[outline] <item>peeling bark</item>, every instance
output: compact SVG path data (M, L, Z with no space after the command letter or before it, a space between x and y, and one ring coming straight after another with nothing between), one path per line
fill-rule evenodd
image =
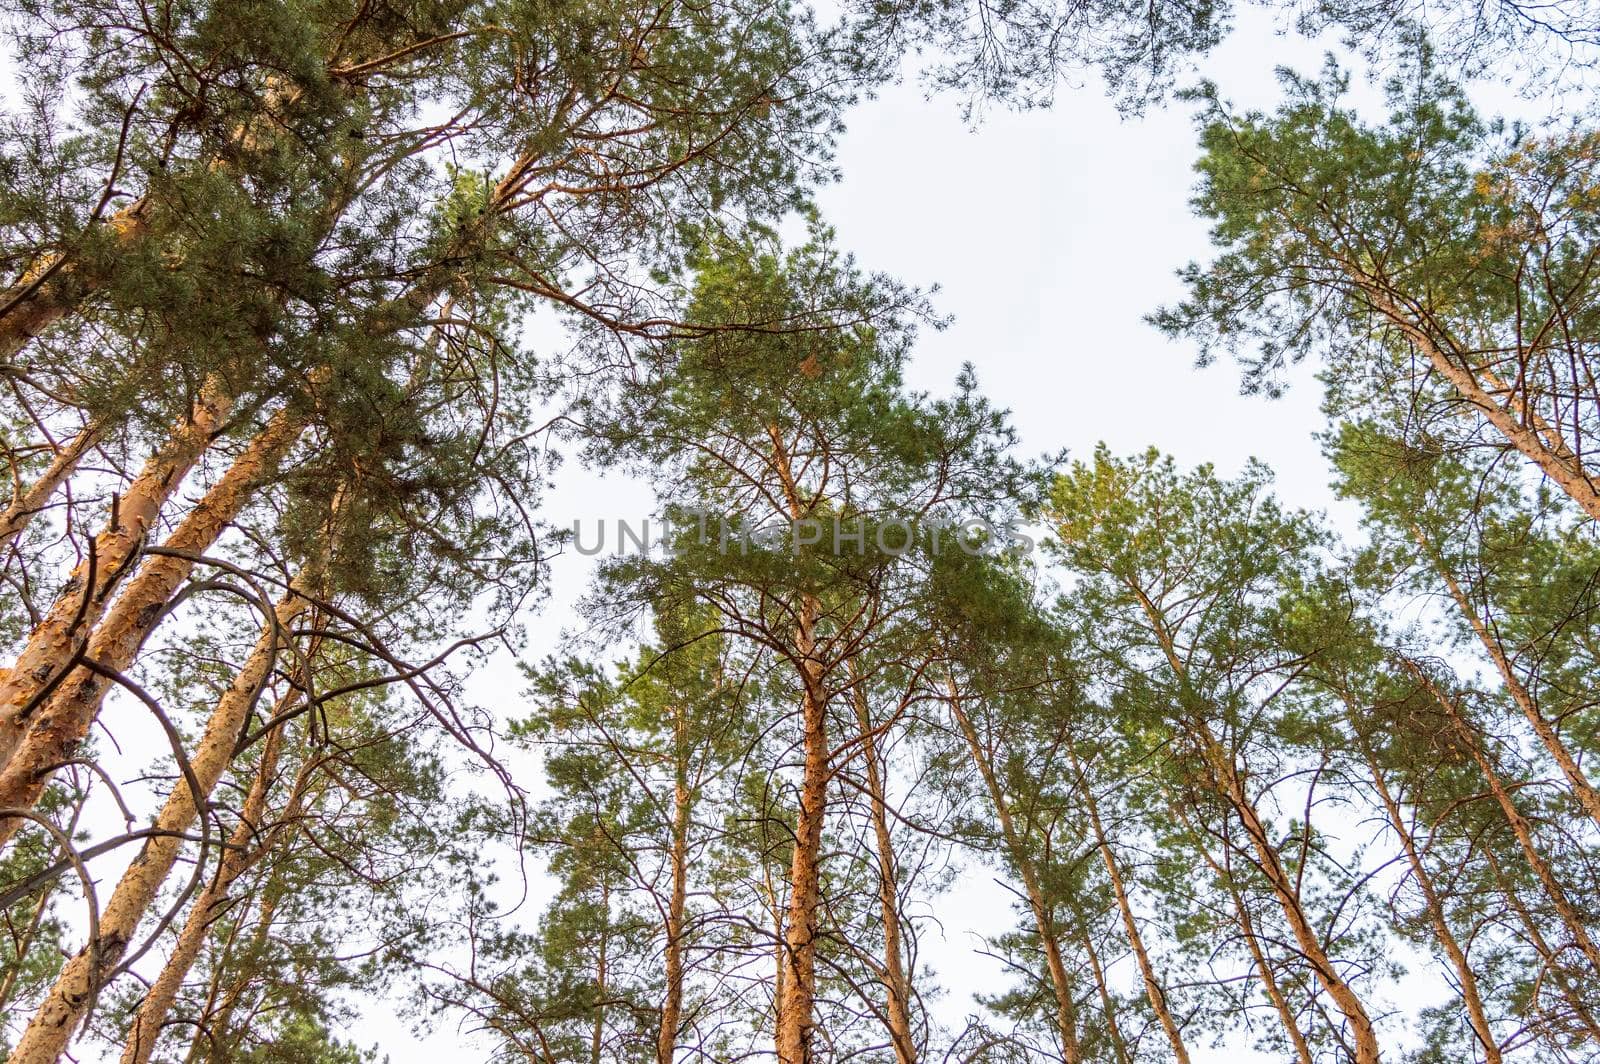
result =
M87 734L113 681L100 673L83 667L71 673L27 723L27 728L0 774L0 806L32 808L49 782L52 767L63 761ZM197 555L207 549L250 500L263 478L269 475L300 433L305 421L299 414L280 410L179 525L163 546L187 555ZM87 658L118 673L129 668L171 599L195 566L191 558L152 554L139 567L88 642ZM0 821L0 847L20 828L21 820Z
M179 780L158 814L154 826L163 833L147 838L140 852L119 881L99 920L99 936L68 961L8 1060L8 1064L54 1064L127 949L184 847L180 837L194 825L233 757L235 746L262 689L268 681L284 639L284 631L311 603L296 590L292 590L278 603L272 624L265 626L252 651L215 707L189 763L199 793L192 793L188 779Z
M7 765L32 724L30 719L55 685L65 676L106 607L112 591L134 561L159 512L220 429L232 402L214 386L206 387L189 420L179 425L165 445L147 462L126 493L116 500L108 527L92 541L89 555L77 565L54 605L32 633L13 667L0 680L0 768ZM0 824L0 845L17 824L12 820L9 832ZM18 804L10 800L0 800L0 804Z

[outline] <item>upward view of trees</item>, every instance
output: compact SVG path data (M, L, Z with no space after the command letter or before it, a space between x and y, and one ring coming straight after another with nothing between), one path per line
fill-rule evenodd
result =
M1600 1060L1600 131L1591 97L1600 9L1574 2L1259 4L1289 32L1333 32L1387 87L1387 116L1351 103L1351 73L1284 74L1277 108L1242 112L1192 67L1228 33L1230 4L893 0L819 7L761 0L15 0L6 8L6 106L0 140L0 446L9 476L0 537L0 1050L12 1064L408 1060L363 1020L384 1011L477 1059L570 1062L1200 1062L1226 1054L1302 1063ZM1245 390L1277 393L1306 361L1324 390L1323 451L1358 531L1279 501L1267 462L1230 475L1153 451L1031 457L970 366L932 393L905 383L920 331L943 324L928 297L852 259L814 205L851 105L908 71L968 108L1052 105L1066 76L1093 71L1129 116L1184 98L1199 110L1197 211L1214 244L1152 324L1239 365ZM523 627L544 605L552 557L585 547L544 512L549 472L562 459L652 488L654 542L600 562L563 646L532 645ZM1485 72L1559 105L1560 119L1529 129L1477 113L1467 91ZM950 931L977 881L999 899L982 940ZM958 939L985 985L944 960Z

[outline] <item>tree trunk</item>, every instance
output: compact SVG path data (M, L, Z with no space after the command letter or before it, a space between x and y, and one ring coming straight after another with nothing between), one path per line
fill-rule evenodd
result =
M1567 970L1560 962L1544 935L1494 854L1493 848L1485 842L1482 846L1484 857L1502 893L1511 906L1528 935L1529 940L1575 1016L1591 1040L1600 1042L1600 1024L1582 999ZM1532 995L1531 1004L1538 1007L1538 991ZM1542 976L1534 980L1535 988L1542 984Z
M866 697L858 677L853 677L852 698L862 739L871 817L877 849L880 911L884 933L884 976L887 1024L898 1064L915 1064L917 1055L910 1010L910 981L904 966L895 854L887 820L885 787Z
M829 771L826 720L826 697L821 688L821 667L815 658L814 626L819 612L817 600L808 594L802 599L796 643L802 662L802 724L803 768L790 873L790 899L784 933L782 985L784 992L777 1018L775 1046L780 1064L811 1064L811 1034L814 1021L815 959L820 883L820 854Z
M292 588L276 607L273 623L265 626L245 663L218 702L190 762L196 793L187 778L180 779L160 811L153 826L163 833L147 839L137 857L123 875L99 919L99 935L67 963L9 1059L7 1064L55 1064L89 1007L119 963L184 846L182 838L202 813L232 758L237 741L276 662L283 638L283 630L310 605L307 599Z
M30 268L16 285L0 294L0 361L8 362L32 339L60 320L75 312L81 301L97 287L97 282L69 252L52 256ZM141 198L110 217L105 224L112 229L121 244L130 245L143 238L147 231L148 200Z
M1200 833L1191 822L1181 806L1173 806L1174 817L1184 824L1203 860L1227 891L1234 907L1235 919L1264 989L1277 1014L1301 1064L1314 1064L1314 1059L1308 1043L1274 974L1269 960L1263 948L1247 903L1235 884L1231 869L1223 867L1210 852Z
M1128 941L1137 961L1147 997L1172 1047L1178 1064L1191 1064L1188 1052L1144 944L1125 886L1122 875L1105 833L1091 783L1084 772L1070 741L1067 746L1073 768L1080 781L1080 787L1097 845L1108 873Z
M272 729L265 739L255 776L241 809L239 822L232 832L217 871L191 907L172 953L144 998L130 1028L120 1064L148 1064L173 1005L216 920L230 907L229 891L238 878L271 849L278 837L277 831L263 833L267 797L276 780L287 724ZM291 689L275 703L272 716L276 718L291 710L301 697L299 689Z
M689 784L686 746L687 710L681 705L676 709L673 817L671 849L671 885L667 914L664 964L665 970L665 987L657 1041L657 1064L673 1064L681 1020L684 975L683 942L687 895L688 839L692 796Z
M817 655L815 629L821 605L814 595L802 593L798 607L794 648L800 671L803 764L790 873L790 896L780 961L779 983L783 990L776 1017L775 1044L779 1064L812 1064L811 1040L814 1017L816 943L820 884L820 855L830 771L823 666ZM807 512L785 443L775 425L769 425L773 467L780 480L791 520L799 521Z
M1600 795L1590 783L1571 751L1539 709L1531 694L1516 673L1500 642L1476 610L1451 571L1418 524L1412 523L1411 530L1413 537L1431 561L1463 617L1469 624L1493 663L1508 691L1544 747L1560 768L1574 795L1591 819L1600 826Z
M1116 1006L1091 935L1085 930L1082 942L1094 981L1096 985L1106 1020L1108 1035L1117 1064L1133 1064L1127 1042L1122 1033L1118 1019Z
M1389 789L1375 755L1359 733L1356 741L1360 745L1375 787L1393 829L1400 840L1413 876L1423 897L1430 924L1457 977L1470 1024L1485 1054L1485 1064L1500 1064L1502 1058L1499 1045L1487 1018L1475 976L1465 952L1450 928L1431 876L1417 851L1412 834L1406 827L1399 803Z
M1356 280L1376 309L1388 317L1466 401L1479 410L1512 446L1532 462L1592 518L1600 521L1600 491L1569 448L1541 440L1538 431L1523 424L1484 387L1475 372L1454 362L1426 331L1420 328L1373 279L1357 275Z
M6 766L28 730L33 713L70 668L101 615L114 587L130 566L160 510L219 430L232 402L208 384L188 421L178 426L165 445L147 462L126 493L114 503L108 527L92 540L89 555L79 563L43 621L34 629L13 667L0 678L0 769ZM7 829L0 825L0 833L15 831L16 821ZM0 805L18 804L1 798Z
M1003 837L1022 882L1044 951L1056 1005L1056 1023L1066 1064L1082 1064L1084 1058L1079 1038L1076 1006L1072 998L1071 981L1066 970L1050 909L1046 902L1032 861L1016 829L1010 807L971 721L961 706L961 698L953 678L947 679L947 690L952 714L961 732L988 791L1001 825Z
M1527 862L1585 958L1589 961L1596 977L1600 977L1600 950L1587 931L1579 914L1548 864L1538 851L1529 824L1516 805L1489 757L1478 741L1478 733L1465 720L1452 699L1448 698L1421 669L1407 661L1407 667L1445 710L1488 785Z
M1204 757L1219 788L1227 797L1249 839L1261 872L1267 878L1303 957L1307 960L1318 980L1351 1029L1356 1064L1379 1064L1381 1053L1373 1025L1362 1002L1334 965L1302 906L1294 881L1284 868L1230 752L1222 746L1201 714L1191 714L1190 726L1200 742ZM1178 655L1176 645L1158 610L1142 588L1131 585L1180 687L1187 690L1189 681L1186 665Z
M52 767L64 760L88 733L114 680L82 667L67 678L31 719L30 725L0 774L0 806L31 808L50 781ZM240 512L298 436L305 423L300 415L279 411L179 525L164 547L193 556L205 551ZM86 656L95 663L118 672L128 670L171 599L195 566L187 556L151 555L144 561L91 637ZM23 821L0 821L0 846L4 846Z
M72 474L84 456L99 442L102 426L97 422L90 421L66 446L57 449L49 466L32 484L18 488L0 518L0 551L12 545L37 514L43 510L53 495Z

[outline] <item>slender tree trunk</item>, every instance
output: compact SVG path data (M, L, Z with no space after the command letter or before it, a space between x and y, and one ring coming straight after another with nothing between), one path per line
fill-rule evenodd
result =
M1122 1033L1117 1015L1118 1011L1091 935L1085 930L1082 942L1101 1001L1106 1020L1109 1039L1118 1064L1133 1064L1128 1044Z
M204 1017L210 1017L196 1024L196 1034L185 1057L185 1064L191 1064L205 1058L220 1062L231 1061L231 1048L239 1039L227 1037L232 1019L256 975L252 970L244 970L224 989L221 984L223 968L218 964ZM280 883L270 882L263 890L259 914L243 956L260 956L270 937L284 889ZM229 938L230 950L236 940Z
M688 781L687 744L687 711L681 704L676 710L673 818L671 852L671 886L667 914L664 964L665 970L665 988L657 1042L657 1064L673 1064L681 1021L684 975L684 934L687 892L688 838L692 805L692 792Z
M1304 910L1294 880L1285 869L1230 752L1222 746L1201 714L1192 714L1190 722L1212 774L1233 807L1254 851L1258 867L1267 879L1300 950L1322 986L1352 1030L1356 1064L1378 1064L1382 1056L1373 1024L1360 998L1341 975ZM1177 653L1175 642L1158 610L1143 589L1129 583L1141 605L1178 683L1187 690L1189 681L1186 665Z
M1499 639L1488 627L1465 593L1453 573L1419 525L1413 523L1410 528L1413 536L1445 584L1462 617L1467 621L1496 668L1507 690L1546 750L1557 763L1574 795L1591 819L1600 826L1600 793L1590 784L1576 758L1538 707L1532 695L1515 671Z
M950 708L988 791L1001 826L1003 837L1022 882L1046 958L1048 971L1056 1003L1056 1022L1065 1064L1082 1064L1084 1058L1078 1033L1078 1020L1069 977L1062 956L1052 914L1047 904L1032 860L1015 826L1011 809L973 725L961 705L962 700L952 676L947 683Z
M1128 941L1137 961L1147 997L1172 1047L1178 1064L1190 1064L1189 1054L1145 946L1126 889L1122 875L1105 833L1091 783L1086 776L1072 746L1068 742L1067 747L1073 768L1080 781L1080 787L1098 848L1108 873Z
M1497 883L1528 935L1529 940L1573 1013L1591 1040L1600 1041L1600 1024L1582 999L1567 970L1558 958L1496 857L1491 846L1485 843L1482 847L1485 860L1495 877ZM1532 1004L1538 1005L1538 992L1532 996ZM1542 984L1542 978L1535 981L1535 986Z
M1502 1058L1500 1048L1486 1014L1476 979L1465 952L1451 930L1431 875L1422 861L1411 832L1407 829L1400 805L1390 790L1374 754L1363 738L1358 735L1357 741L1361 748L1374 784L1392 827L1400 841L1409 866L1421 892L1434 934L1456 974L1470 1024L1485 1054L1485 1064L1500 1064Z
M178 426L165 445L147 462L126 493L116 500L108 527L92 540L88 556L76 566L54 605L32 633L13 667L0 678L0 769L7 765L30 726L31 716L69 669L104 610L114 587L132 564L159 511L219 430L232 402L209 384L195 407L191 419ZM18 804L1 798L0 805Z
M99 442L102 428L98 422L92 421L81 429L77 435L63 447L57 449L49 466L33 483L18 489L0 517L0 551L12 545L37 514L42 511L53 496L73 473L84 456Z
M871 816L877 850L880 912L884 931L884 976L887 1024L893 1045L897 1064L915 1064L917 1055L910 1010L910 981L904 965L896 860L887 819L887 806L883 775L865 693L858 678L854 678L852 697L862 740L862 754L865 764Z
M1541 438L1538 431L1525 425L1487 390L1475 372L1457 363L1371 279L1358 276L1357 281L1375 307L1398 327L1442 376L1503 435L1508 442L1532 462L1592 518L1600 520L1600 490L1566 445L1554 446Z
M601 1064L606 996L608 988L608 948L610 936L610 884L608 879L602 879L601 895L604 925L599 944L597 966L597 997L591 1035L591 1064Z
M277 777L277 769L285 739L286 724L270 730L265 739L254 779L241 809L239 822L232 832L217 871L191 907L173 951L139 1007L129 1031L120 1064L148 1064L175 1001L215 922L233 902L228 895L233 884L273 846L277 832L263 833L267 799ZM299 701L300 691L292 688L279 699L272 712L275 718L289 711Z
M1407 666L1449 716L1458 734L1488 785L1527 862L1580 950L1591 966L1596 977L1600 977L1600 948L1591 937L1574 905L1537 848L1529 824L1516 805L1494 765L1478 740L1478 733L1466 722L1455 703L1421 670L1407 661Z
M198 792L192 791L188 778L180 778L157 817L154 827L163 833L147 839L137 857L123 875L99 919L99 935L67 963L9 1059L7 1064L55 1064L88 1008L122 958L183 848L182 837L200 816L232 758L238 740L261 690L268 682L284 638L283 632L310 604L297 590L290 590L277 606L273 623L266 625L242 668L222 695L189 762Z
M0 806L32 808L49 782L53 768L62 762L88 733L114 680L82 667L66 679L35 715L0 775ZM226 472L187 515L164 546L189 556L206 550L238 515L298 436L305 423L300 415L281 410L243 451ZM195 563L188 557L151 555L115 601L88 643L87 658L118 673L129 668L171 599L192 571ZM0 821L0 847L8 841L23 821Z
M1172 810L1176 818L1184 824L1204 862L1227 891L1233 904L1236 922L1263 987L1279 1018L1301 1064L1314 1064L1314 1059L1307 1041L1277 980L1259 937L1246 900L1238 889L1231 871L1219 863L1205 844L1201 833L1190 820L1182 807L1175 805Z

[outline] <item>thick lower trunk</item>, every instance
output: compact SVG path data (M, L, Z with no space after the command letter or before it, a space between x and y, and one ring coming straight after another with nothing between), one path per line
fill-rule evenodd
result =
M114 681L102 673L82 667L70 675L31 718L27 730L0 774L0 806L31 808L51 779L52 767L64 761L88 733ZM191 557L205 551L241 511L298 436L304 423L299 415L279 411L179 525L163 546ZM165 607L193 570L191 558L165 554L148 556L109 610L89 641L87 659L116 672L125 672L164 613ZM4 845L20 826L21 820L0 821L0 846Z
M910 982L904 966L895 854L887 819L887 805L882 768L864 690L858 679L851 690L862 742L861 755L865 764L870 811L877 851L880 913L884 931L883 981L886 995L885 1009L888 1030L893 1044L897 1064L915 1064L917 1055L910 1010Z
M73 473L82 459L100 440L101 426L96 422L89 422L71 441L56 451L50 464L33 483L18 489L0 517L0 550L11 546L36 516Z
M1065 1064L1081 1064L1084 1058L1078 1033L1078 1022L1071 981L1066 969L1051 909L1046 902L1034 864L1016 828L1010 807L974 727L961 705L961 697L952 678L946 685L950 708L988 791L1002 829L1003 838L1023 885L1045 956L1047 969L1056 1006L1056 1024Z
M265 739L255 776L241 809L239 823L231 834L217 871L191 907L174 949L140 1006L129 1031L120 1064L148 1064L164 1024L193 965L202 950L214 921L230 907L230 887L270 848L274 833L263 834L267 797L277 777L277 767L285 740L285 725L273 729ZM273 708L274 718L290 710L298 700L299 692L291 689Z
M125 493L116 501L108 527L92 541L88 556L76 566L56 602L32 633L13 667L0 678L0 767L6 767L30 728L33 715L71 667L102 614L118 581L128 570L160 510L221 427L232 403L210 386L195 407L192 418L179 426L163 447L146 464ZM0 805L31 804L1 798Z
M803 767L790 872L790 899L784 931L781 976L783 995L778 1010L775 1042L779 1064L812 1064L811 1039L814 1017L816 949L820 882L820 857L829 770L826 721L826 698L821 688L820 668L815 660L812 630L819 606L808 595L802 607L800 646L803 662L802 691Z
M56 1064L88 1008L118 964L183 850L183 836L200 816L232 758L239 737L280 653L286 628L310 603L292 589L277 606L273 624L266 625L247 659L216 705L189 763L196 794L187 777L181 778L158 814L154 827L163 833L150 837L119 881L100 918L97 938L68 961L8 1060L8 1064Z

